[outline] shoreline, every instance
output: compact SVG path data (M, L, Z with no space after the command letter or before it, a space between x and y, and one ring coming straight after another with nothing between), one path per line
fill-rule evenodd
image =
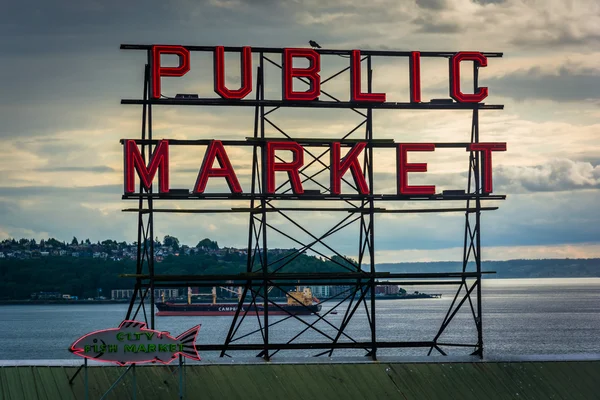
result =
M131 300L127 299L112 300L110 299L102 300L72 300L54 299L40 300L18 299L5 299L0 301L0 306L7 305L90 305L113 304L127 304ZM600 281L600 277L529 277L525 278L483 278L482 281L493 285L502 281L518 281L524 284L530 284L534 281L544 284L555 284L561 281L568 281L572 283L586 283L590 281ZM389 298L375 297L381 300L388 300ZM409 284L403 286L412 287ZM272 298L275 300L284 298Z
M0 300L0 305L80 305L87 304L91 305L112 304L127 304L130 300L126 299L122 300L52 300Z

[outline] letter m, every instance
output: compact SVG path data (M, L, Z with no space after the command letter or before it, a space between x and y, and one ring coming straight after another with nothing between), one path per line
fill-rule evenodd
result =
M124 185L124 189L125 193L133 193L135 190L135 175L136 171L143 187L148 191L158 170L159 190L160 193L169 193L169 161L168 140L160 140L150 158L149 166L146 165L135 140L126 140L124 146L124 172L125 176Z

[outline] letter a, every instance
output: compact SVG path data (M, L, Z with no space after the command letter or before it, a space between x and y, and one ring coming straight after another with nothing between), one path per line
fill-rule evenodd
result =
M224 177L226 180L230 190L233 193L241 193L242 189L223 145L221 141L213 140L209 145L205 154L195 186L194 193L203 193L206 188L209 177ZM212 167L216 158L220 165L220 168Z

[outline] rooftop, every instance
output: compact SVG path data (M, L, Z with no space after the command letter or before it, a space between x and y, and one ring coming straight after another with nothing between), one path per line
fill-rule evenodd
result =
M208 364L189 365L185 367L185 398L234 399L356 399L374 398L425 399L451 398L470 399L505 399L596 398L598 394L598 378L600 374L600 360L583 358L578 361L542 361L526 360L506 362L495 361L473 362L379 362L343 363L333 362L296 364L292 363ZM0 368L0 399L69 399L84 398L84 372L79 373L71 386L68 381L76 372L77 366L9 365L5 363ZM136 366L137 399L177 399L179 390L178 368L176 364L171 366ZM125 370L122 366L89 366L88 373L90 398L100 398ZM107 398L132 398L132 375L130 371Z

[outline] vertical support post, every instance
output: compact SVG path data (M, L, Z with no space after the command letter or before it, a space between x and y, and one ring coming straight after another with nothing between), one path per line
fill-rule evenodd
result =
M155 315L154 270L154 240L153 217L153 201L152 196L149 196L148 203L148 234L150 242L148 258L148 271L150 282L150 328L155 330ZM153 139L152 134L153 123L152 122L152 105L148 103L148 138L150 141ZM149 141L148 146L148 155L152 154L152 145ZM153 194L153 185L151 185L148 192Z
M267 237L267 225L266 199L261 195L261 199L262 221L261 219L262 249L263 293L264 299L263 307L264 333L264 359L269 361L270 357L269 352L269 317L268 312L269 308L268 299L268 285L269 287L268 276ZM266 168L263 167L266 165L266 143L264 142L265 136L265 114L264 105L260 105L260 112L261 117L260 122L260 138L263 139L262 160L262 186L264 191L266 187ZM264 100L264 56L262 52L260 54L260 64L261 81L263 84L260 88L260 100Z
M132 396L133 400L136 400L137 391L136 378L136 365L134 364L132 364L132 386L133 394Z
M143 199L141 196L138 203L138 228L137 245L136 268L136 274L141 276L143 268L143 259L144 253L142 249L144 224L143 214L141 210L143 209ZM136 278L136 281L134 291L130 301L129 307L126 315L126 319L131 319L131 315L138 292L141 294L141 278ZM146 64L144 70L143 99L145 102L148 98L149 78L149 64ZM142 116L141 139L145 141L146 131L147 105L144 103L142 107ZM142 146L141 152L142 158L146 163L145 146ZM143 186L140 181L139 191L141 194Z
M255 222L255 216L254 209L256 201L257 181L259 182L259 192L261 191L260 186L260 180L263 177L258 175L259 166L258 161L258 148L259 144L254 143L253 147L251 184L251 190L249 219L247 249L247 264L246 273L253 273L254 253L254 242L253 237ZM233 338L234 333L242 307L252 281L246 281L243 292L238 302L238 306L228 332L225 342L225 346L229 345ZM257 80L256 101L260 100L261 89L263 85L263 76L262 67L257 67ZM259 114L261 107L255 106L254 127L254 139L259 138ZM226 353L226 348L220 352L220 357L224 357Z
M183 398L183 380L182 361L182 357L180 353L179 358L179 399L182 400Z
M85 396L85 400L88 400L89 398L89 388L88 369L88 359L86 358L84 358L84 384Z
M377 360L377 354L376 315L375 290L376 292L375 272L376 274L375 265L374 242L374 201L372 196L374 192L373 175L373 150L372 143L373 137L372 114L373 110L369 107L367 110L367 133L369 161L368 167L369 185L369 193L371 197L369 200L369 240L370 266L370 298L371 320L371 337L372 345L371 356L373 360ZM372 92L372 72L371 56L369 55L367 59L368 79L368 93Z
M482 193L481 188L481 155L478 151L475 160L476 165L475 170L475 181L477 197L476 198L476 230L475 257L477 272L477 322L476 320L478 335L478 355L483 359L483 339L482 316L482 285L481 262L481 238L480 234L481 228L481 199L480 197ZM474 139L475 143L479 143L479 109L475 108L473 113ZM473 63L473 78L474 90L477 90L478 84L478 67L477 63Z

